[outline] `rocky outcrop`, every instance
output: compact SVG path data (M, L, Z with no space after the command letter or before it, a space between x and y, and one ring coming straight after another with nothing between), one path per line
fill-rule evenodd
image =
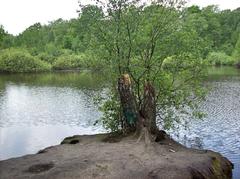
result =
M230 161L219 154L215 152L207 150L201 150L189 149L170 139L163 140L149 144L147 144L142 141L138 142L135 136L123 138L117 137L116 141L109 137L107 139L105 134L88 136L75 136L66 138L61 145L50 147L40 151L36 154L7 160L0 162L0 175L1 179L21 179L25 178L42 179L55 179L102 178L144 178L175 179L226 179L231 178L233 166Z

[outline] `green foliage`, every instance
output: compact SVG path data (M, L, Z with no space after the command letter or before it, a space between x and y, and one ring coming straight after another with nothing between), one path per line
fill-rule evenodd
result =
M233 52L233 56L232 54L233 58L238 62L236 63L240 63L240 34L234 50Z
M37 57L41 60L50 64L53 64L56 59L57 58L53 56L43 52L43 53L38 54Z
M61 49L69 49L75 52L79 52L84 53L90 49L92 41L94 41L92 28L100 24L96 23L99 19L103 19L104 15L102 8L92 5L88 5L83 7L81 12L78 18L67 21L60 19L51 22L47 25L43 25L39 23L36 23L27 28L24 32L15 37L8 34L1 25L0 30L0 48L19 47L28 49L32 55L37 55L41 53L46 53L51 56L57 56L61 55ZM206 58L209 52L214 51L223 51L228 55L232 55L235 46L240 32L240 9L230 10L225 10L221 11L215 6L209 6L202 8L195 6L191 6L181 10L183 13L182 23L193 32L198 34L200 38L204 43L204 47L201 51L202 58ZM139 27L139 35L142 33L140 29L147 33L151 33L151 26L157 18L161 18L161 9L158 13L155 5L146 8L145 21L139 21L138 17L138 13L141 13L141 9L132 8L127 15L125 12L126 19L129 18L128 21L121 21L122 24L127 23L131 26L130 29ZM102 20L102 25L108 25L109 21ZM125 42L121 42L121 45L125 45L127 41L127 35L125 38ZM144 42L140 44L134 44L144 46ZM109 42L110 47L114 42ZM169 13L167 10L163 13ZM149 21L146 20L149 15ZM162 16L164 22L165 17ZM138 36L144 40L143 37ZM125 2L130 2L129 0Z
M184 23L182 13L177 9L181 7L181 4L168 4L169 1L163 1L147 6L137 6L135 1L126 0L128 1L110 1L107 7L109 7L105 18L95 21L92 29L94 36L91 41L93 47L99 47L90 49L101 59L106 60L111 71L112 76L118 77L125 73L130 74L132 82L132 88L136 97L138 111L140 109L144 98L144 85L146 81L152 84L156 91L156 96L159 116L163 117L159 121L163 122L161 127L172 127L178 119L186 114L191 109L188 115L193 115L197 108L196 104L205 94L201 83L204 76L204 63L201 57L201 53L205 45L204 40L201 39L196 29ZM115 107L119 102L119 98L112 98L103 102L104 109L103 111L105 116L104 125L114 126L120 128L117 122L122 119L116 119L117 113L120 109ZM117 96L117 91L114 90L116 82L111 89L114 89L107 94ZM167 7L162 4L168 3Z
M68 50L63 50L62 52L63 54L56 59L53 63L53 69L61 70L78 69L85 69L100 70L104 70L106 66L106 62L105 61L100 59L95 55L90 52L76 54L72 54L72 52Z
M0 25L0 41L1 43L3 39L6 34L6 33L2 25Z
M87 57L85 55L81 54L82 55L63 55L57 58L55 62L53 64L53 69L59 70L63 70L78 69L86 67L86 65Z
M33 72L48 71L51 69L50 65L45 62L44 62L37 58L32 56L27 52L21 49L8 49L4 50L1 50L0 57L0 72Z
M96 54L95 54L91 51L89 51L85 53L86 58L87 57L86 59L88 60L84 60L85 66L86 68L94 70L103 71L105 70L106 71L110 70L107 68L109 65L106 60L101 58Z
M223 65L234 65L236 62L236 60L230 56L227 55L223 52L211 52L207 57L207 62L212 65L218 66Z
M0 25L0 49L3 49L11 47L13 44L14 37L6 32L3 27L4 26Z
M110 95L106 98L104 98L98 99L98 104L99 102L100 106L99 108L102 113L103 111L103 115L98 122L100 122L103 126L104 128L113 132L115 132L119 131L122 127L121 119L120 114L120 110L121 112L119 100L116 94L111 91L108 94Z
M235 10L231 11L232 10L226 10L220 11L217 6L208 6L204 8L200 9L199 7L194 6L184 9L184 15L185 23L191 28L195 29L199 35L205 42L205 48L202 52L202 57L205 59L209 52L214 51L224 51L227 55L231 55L234 49L234 47L238 38L240 27L240 12L239 8Z
M45 46L45 51L48 55L56 57L61 55L62 53L61 54L61 49L56 46L52 43L50 43Z
M36 23L27 28L25 31L17 36L13 36L7 33L1 25L0 30L0 49L15 47L27 49L31 55L36 56L38 55L48 62L53 63L54 59L64 54L63 49L67 49L77 53L89 53L91 50L95 56L95 50L102 51L101 60L105 60L109 57L105 54L110 52L111 47L117 40L119 45L126 47L129 43L127 29L123 26L128 24L130 29L136 32L132 37L132 54L150 44L146 43L147 35L151 34L152 25L162 18L161 26L164 27L170 21L174 21L175 28L181 27L186 29L180 32L171 38L161 38L158 43L167 44L169 40L186 39L194 39L199 47L199 53L202 58L206 58L208 54L213 51L221 51L229 55L233 55L237 41L239 37L240 29L240 9L230 10L226 10L220 11L217 6L209 6L202 8L195 6L179 9L175 5L175 16L170 9L158 8L157 3L146 7L144 12L141 5L137 8L131 5L134 1L127 0L125 4L129 3L128 13L121 13L123 19L120 23L120 31L113 41L103 44L98 43L100 39L111 37L112 33L106 33L104 28L112 24L112 28L118 23L116 10L108 8L110 12L103 12L103 8L95 5L90 5L84 6L81 10L78 18L67 21L62 19L55 20L46 25ZM165 58L170 55L168 53L176 45L182 45L175 42L171 47L165 48L160 48L156 49L157 53ZM171 34L170 30L175 29L171 27L167 30L159 32L160 37L167 33ZM96 65L101 67L101 63L99 60L93 61L92 65ZM120 52L122 56L127 57L127 48ZM98 27L100 31L105 33L104 36L100 33L96 33L94 29ZM182 18L174 19L174 16L177 17L179 12L182 14ZM118 1L112 1L112 5L116 6ZM111 21L106 19L110 17L114 19ZM164 14L168 14L170 16L165 18ZM114 56L112 53L112 58L119 59ZM140 13L144 18L139 18ZM170 3L167 3L171 7Z

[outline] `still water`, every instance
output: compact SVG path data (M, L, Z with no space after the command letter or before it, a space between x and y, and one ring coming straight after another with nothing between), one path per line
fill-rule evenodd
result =
M91 134L101 132L104 130L99 126L94 127L93 124L101 115L93 104L93 95L104 88L103 84L105 79L101 78L99 74L91 74L87 73L66 73L32 74L12 74L0 75L0 160L27 154L35 153L41 149L50 145L55 145L60 143L66 136L70 136L76 134Z
M41 149L51 145L59 144L65 137L77 134L92 134L105 131L101 126L93 126L94 122L102 115L93 102L93 97L100 91L104 89L108 78L104 75L85 72L69 72L67 73L20 74L0 74L0 160L35 153ZM210 91L205 101L201 105L202 110L209 115L202 121L193 120L190 124L190 130L179 130L179 135L172 136L185 145L192 147L208 149L218 151L230 159L235 164L234 178L240 177L240 71L233 68L228 68L217 68L210 69L210 73L206 85L211 87Z

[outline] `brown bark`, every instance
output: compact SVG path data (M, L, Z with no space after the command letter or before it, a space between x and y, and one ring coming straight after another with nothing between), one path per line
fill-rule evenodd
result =
M123 125L124 131L130 132L128 131L136 131L138 135L142 136L144 135L146 141L146 133L148 137L152 134L157 134L156 117L156 105L155 92L154 88L151 84L150 82L146 82L144 86L144 90L143 103L140 110L137 106L136 99L136 98L133 91L131 82L130 78L128 74L124 74L119 78L118 83L118 89L120 97L121 105L124 118L124 127Z
M124 119L123 126L124 131L127 132L135 131L136 129L136 125L139 118L139 113L137 108L136 101L131 85L131 81L129 75L127 74L125 74L121 76L118 81L118 91L120 96L121 106L123 114Z
M156 105L155 90L151 83L150 82L146 82L144 86L144 91L143 104L140 111L141 115L145 120L145 126L151 134L156 134L157 130L156 121Z

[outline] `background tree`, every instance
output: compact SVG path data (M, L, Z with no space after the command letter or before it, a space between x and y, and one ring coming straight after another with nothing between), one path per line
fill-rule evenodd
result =
M240 67L240 34L234 50L233 53L233 58L237 60L237 66Z
M5 31L2 25L0 25L0 41L2 41L4 36L6 35Z
M4 28L1 24L0 26L0 49L3 49L8 48L12 46L13 46L14 41L14 37L6 32L4 29Z
M99 1L97 6L83 6L82 10L78 18L68 20L58 19L46 25L43 25L39 23L35 23L20 34L16 36L11 35L5 32L1 26L1 33L6 35L1 40L1 48L10 48L10 47L26 49L34 56L39 56L43 59L48 59L47 62L53 63L58 57L66 54L71 55L72 53L79 54L83 53L89 56L94 56L89 59L97 59L96 54L101 52L105 60L106 58L105 48L103 44L96 45L96 41L101 37L99 35L96 39L95 33L92 30L95 25L100 23L94 23L99 19L103 19L100 21L108 26L106 19L107 7L103 7ZM239 8L234 10L225 10L221 11L215 6L210 6L202 8L198 6L193 6L180 9L175 9L176 12L181 13L181 18L178 18L177 23L182 25L185 29L189 29L196 36L198 36L198 42L200 42L200 49L201 57L205 59L209 56L209 53L221 53L230 57L233 53L240 31L240 13ZM147 9L151 11L151 7L155 13L154 6L150 7L149 4L144 4L138 1L139 2L137 7L135 7L136 12L131 11L131 13L137 13L137 11L141 12L140 14L136 14L136 22L138 21L138 15L144 16L141 9L144 6L148 6L145 12L146 12L146 18L151 17L156 15L149 13L147 14ZM102 66L99 59L90 63L93 64ZM148 29L149 23L141 24L141 25L144 30ZM132 17L128 14L127 16L134 21L135 17ZM93 51L93 48L98 49L98 53ZM231 65L227 61L222 64ZM112 46L112 41L107 44ZM131 26L137 24L131 22ZM232 66L235 63L231 63ZM126 13L121 13L126 15Z

